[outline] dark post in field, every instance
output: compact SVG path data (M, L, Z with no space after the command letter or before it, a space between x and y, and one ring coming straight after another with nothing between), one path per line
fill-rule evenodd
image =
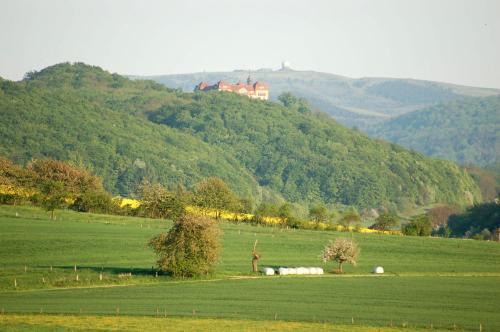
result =
M258 242L258 240L255 240L255 241L252 253L252 268L253 272L257 272L258 270L258 260L260 259L260 255L256 250L256 246Z

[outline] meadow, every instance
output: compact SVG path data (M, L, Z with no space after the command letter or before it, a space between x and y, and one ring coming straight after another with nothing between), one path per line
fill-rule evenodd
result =
M477 330L500 331L500 245L496 242L357 233L286 229L221 222L223 250L220 261L212 275L193 279L176 279L160 274L156 276L155 257L146 242L154 235L167 230L172 225L166 221L148 219L58 211L58 220L50 221L46 212L37 208L20 206L0 206L0 329L5 330L28 330L34 325L39 330L77 330L86 326L77 319L95 322L95 328L110 329L117 324L123 324L121 328L133 330L138 326L176 326L180 329L207 330L203 326L211 325L215 329L255 329L265 326L277 330L303 329L367 330L371 328L385 330L438 329ZM319 259L319 254L326 241L341 236L355 238L362 250L357 266L345 266L345 275L266 277L251 274L251 252L254 241L258 240L257 250L263 255L259 266L320 266L328 271L334 268L334 264L323 264ZM371 275L371 269L376 265L383 265L387 273L381 276Z

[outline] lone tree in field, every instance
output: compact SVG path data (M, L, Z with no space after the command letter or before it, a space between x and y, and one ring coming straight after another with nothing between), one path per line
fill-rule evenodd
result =
M219 242L219 230L217 224L212 220L206 217L201 217L190 215L182 215L175 223L168 233L163 233L151 239L149 243L158 256L157 264L160 270L164 271L178 277L190 277L209 273L218 260L220 247Z
M204 209L214 209L216 212L216 219L220 218L222 210L230 210L236 208L238 204L238 200L236 196L222 179L215 177L211 177L203 180L195 186L193 198L194 204Z
M329 242L325 247L321 254L321 257L324 262L331 261L335 261L339 263L338 269L340 273L343 273L342 264L346 262L355 265L360 251L356 243L352 239L342 238L338 238L334 241L330 240Z
M40 192L39 196L39 200L43 208L47 211L51 213L51 220L55 220L55 209L60 209L66 206L67 204L66 200L68 196L68 192L67 192L63 182L59 181L45 180L39 187Z

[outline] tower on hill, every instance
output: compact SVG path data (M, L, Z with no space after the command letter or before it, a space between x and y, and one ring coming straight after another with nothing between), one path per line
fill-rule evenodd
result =
M282 71L291 70L291 65L290 61L286 60L284 60L284 62L283 60L281 64L281 68L280 70Z

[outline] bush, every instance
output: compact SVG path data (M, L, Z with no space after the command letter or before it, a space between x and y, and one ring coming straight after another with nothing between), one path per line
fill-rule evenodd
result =
M98 190L100 191L88 190L78 197L70 207L70 208L79 212L104 213L110 213L114 212L115 208L110 195L104 191Z
M419 236L430 236L432 232L432 224L427 214L422 214L415 217L407 224L402 227L402 231L404 235Z
M198 275L208 274L218 259L220 247L219 242L219 230L216 223L212 220L208 218L189 215L182 215L175 223L168 233L161 234L151 239L149 244L160 258L156 261L159 269L172 275L178 277L190 277Z
M161 184L155 184L143 183L140 188L140 192L142 197L142 204L140 205L138 213L143 216L151 218L170 219L174 221L185 214L185 207L182 199L166 190Z
M389 230L393 228L398 226L400 222L399 218L396 214L388 213L383 213L377 217L376 222L371 226L369 227L372 229L384 231Z

